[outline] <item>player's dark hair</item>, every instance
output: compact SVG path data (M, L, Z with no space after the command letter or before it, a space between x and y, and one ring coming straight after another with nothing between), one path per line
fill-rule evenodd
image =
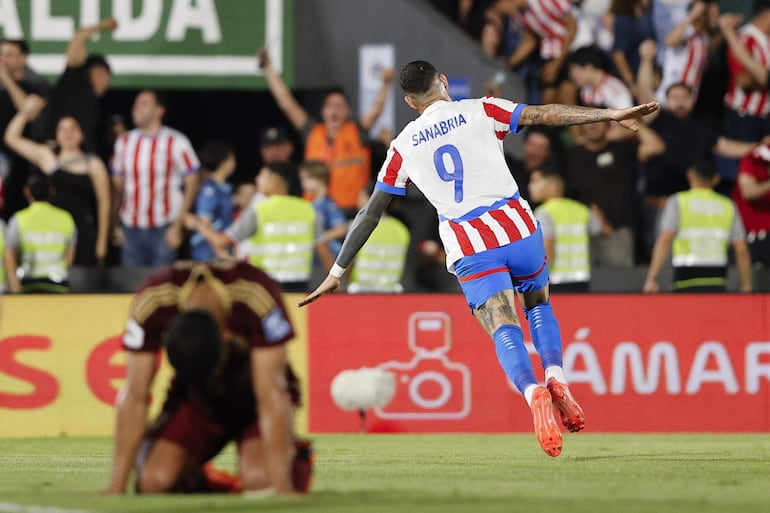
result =
M87 57L84 65L87 69L91 69L93 67L101 67L105 69L108 73L112 74L111 68L108 62L104 56L97 54L92 54Z
M714 179L718 173L715 163L712 159L700 159L691 165L690 167L693 171L697 177L705 181L709 181Z
M400 86L405 93L415 95L421 95L427 93L432 87L438 75L436 68L431 63L421 60L409 62L403 69L400 74Z
M29 55L29 47L27 42L23 39L9 39L5 38L0 40L0 44L11 44L16 45L21 53L25 55Z
M573 64L581 67L590 65L597 69L605 70L605 62L601 50L594 46L585 46L576 50L569 58L569 64Z
M166 349L169 360L180 380L192 383L203 383L219 361L222 346L220 329L216 321L210 313L204 310L194 309L179 314L171 321L163 337L163 343Z
M28 188L30 194L35 201L48 201L53 195L53 187L49 177L39 172L34 172L29 177L26 183L26 187Z
M234 155L234 149L228 142L220 140L209 140L199 149L198 156L202 167L209 171L216 171L220 166L230 155Z

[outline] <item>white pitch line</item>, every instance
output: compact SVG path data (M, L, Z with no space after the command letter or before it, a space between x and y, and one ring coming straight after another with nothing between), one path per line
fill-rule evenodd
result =
M16 503L0 502L0 513L94 513L90 511L78 509L69 509L65 508L20 504Z

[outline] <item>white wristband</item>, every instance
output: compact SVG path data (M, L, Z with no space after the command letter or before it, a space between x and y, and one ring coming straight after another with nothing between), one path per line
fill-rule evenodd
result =
M335 262L329 272L330 275L335 277L336 278L341 278L344 274L346 270L347 269L340 266Z

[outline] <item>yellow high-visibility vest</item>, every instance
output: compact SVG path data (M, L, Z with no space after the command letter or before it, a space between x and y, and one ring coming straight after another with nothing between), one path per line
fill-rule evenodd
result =
M37 201L15 214L18 223L19 233L20 267L23 279L47 279L60 284L68 279L67 253L75 230L75 224L71 215L66 211L43 201Z
M586 282L590 281L590 272L589 227L590 211L584 204L567 198L552 198L536 209L535 214L539 211L545 212L551 217L554 227L554 260L549 262L550 282L554 284L565 283Z
M672 260L673 267L685 267L702 266L715 267L727 265L730 233L736 211L729 199L709 189L698 188L675 194L679 209L679 226L673 243Z
M400 282L403 274L410 237L408 229L399 221L392 217L384 216L357 255L351 276L348 291L353 293L362 292L402 292L403 288Z
M263 201L254 203L258 226L256 234L250 238L251 246L250 263L262 269L278 282L301 282L309 280L312 271L314 234L316 214L311 203L301 198L281 195L269 197Z

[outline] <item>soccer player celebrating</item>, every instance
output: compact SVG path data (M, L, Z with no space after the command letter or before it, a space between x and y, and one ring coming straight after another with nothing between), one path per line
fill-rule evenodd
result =
M509 379L524 396L532 411L536 437L545 452L554 458L562 452L562 436L551 406L556 406L564 426L572 432L584 428L584 412L569 391L562 368L562 351L559 327L549 301L548 286L549 271L541 231L527 202L520 196L517 185L505 164L501 141L510 132L517 133L523 125L565 126L612 120L633 131L637 130L636 119L657 110L660 104L654 102L625 109L603 109L555 104L534 106L490 97L453 102L449 95L447 78L426 61L412 61L401 70L400 81L407 105L421 113L419 117L407 125L391 144L373 195L356 217L332 269L319 287L300 302L301 307L338 288L342 275L373 230L393 195L403 195L410 180L417 186L436 209L441 220L439 232L447 254L447 268L456 275L473 314L494 341L499 362ZM526 350L514 302L514 291L520 294L535 346L545 370L546 386L539 385Z
M122 343L128 352L126 384L118 396L115 444L110 493L125 493L132 467L137 471L137 491L141 493L269 491L281 495L308 491L312 464L309 443L295 439L292 427L293 411L299 400L298 382L288 365L285 343L295 336L282 301L280 287L262 271L245 263L216 262L208 263L178 262L157 272L147 280L133 300ZM147 426L148 398L159 352L164 346L175 374L161 413L152 425ZM231 441L238 443L238 477L230 476L206 463Z

